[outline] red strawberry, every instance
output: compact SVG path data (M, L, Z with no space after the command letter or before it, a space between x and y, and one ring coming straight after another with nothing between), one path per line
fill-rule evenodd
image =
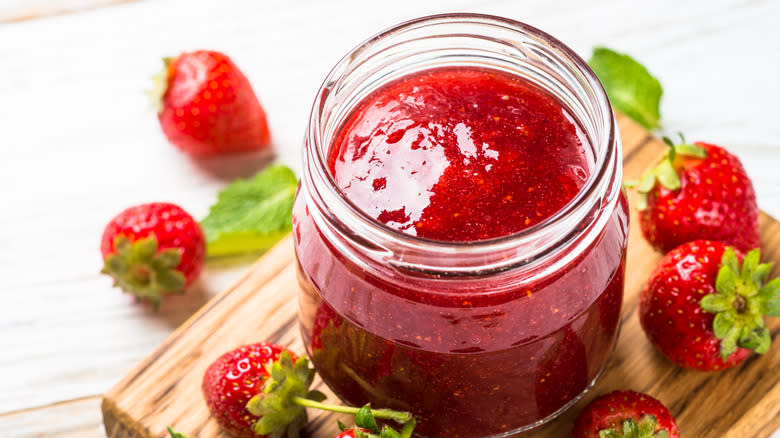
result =
M262 342L241 347L224 354L209 366L203 378L202 387L204 398L212 414L221 427L233 435L242 438L261 436L297 436L299 430L307 421L306 407L355 414L358 426L378 432L375 418L389 419L403 424L407 435L402 434L401 438L409 438L416 422L410 413L393 411L387 409L373 410L367 405L361 408L327 405L320 402L326 397L318 391L309 389L316 373L305 357L297 358L290 352L274 344Z
M356 433L357 435L364 434L368 434L368 430L363 429L350 428L343 431L334 437L335 438L356 438Z
M667 408L658 400L645 394L629 391L616 391L600 397L591 402L577 417L572 435L573 438L679 438L679 431L675 421Z
M155 78L155 89L152 93L154 98L160 101L158 117L163 131L171 142L185 152L197 155L209 155L256 150L268 147L271 140L266 116L248 80L227 55L213 51L182 52L178 57L164 60L166 69Z
M205 242L203 233L197 222L185 211L176 205L168 203L149 203L128 208L112 219L103 232L101 247L104 263L102 272L113 277L116 285L140 298L150 300L155 307L159 307L163 295L169 293L181 293L199 277L205 254Z
M664 138L671 147L668 155L653 169L643 175L638 188L640 195L640 226L645 237L653 247L665 253L686 242L701 239L720 241L731 245L744 252L760 247L758 216L759 212L752 184L739 160L720 146L704 143L672 145L671 140Z
M763 354L768 350L771 340L763 315L780 316L780 278L766 283L771 264L759 264L760 250L753 250L744 257L741 268L738 261L742 256L724 243L701 240L684 244L668 253L652 273L640 296L639 315L641 324L649 339L668 359L682 367L706 371L722 370L739 364L749 356L751 350Z
M280 358L283 348L274 344L262 342L256 344L246 345L224 354L211 364L206 371L202 384L202 389L205 400L212 414L223 429L235 436L250 438L255 436L252 427L258 419L248 411L246 407L250 399L261 392L269 376L267 366ZM290 353L292 360L297 360L294 354Z

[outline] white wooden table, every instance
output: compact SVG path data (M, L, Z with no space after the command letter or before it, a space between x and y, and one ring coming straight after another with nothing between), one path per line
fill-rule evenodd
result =
M102 436L99 396L156 346L203 303L233 283L248 265L210 262L201 280L187 295L168 299L157 314L111 287L110 279L98 274L101 264L99 241L104 224L121 209L137 203L164 200L178 203L198 217L204 216L217 191L236 176L250 176L263 163L238 157L195 162L166 143L145 92L161 65L159 58L189 49L210 48L228 52L249 77L269 116L279 159L299 171L300 145L313 96L330 67L355 44L387 26L417 16L450 11L485 12L525 21L554 34L586 57L594 45L604 44L636 55L660 78L664 86L663 117L666 132L684 131L689 139L710 141L728 146L741 157L756 185L760 207L780 218L780 146L778 57L780 1L711 1L599 2L565 1L396 0L381 2L341 0L316 1L70 0L2 0L0 8L0 298L0 436Z

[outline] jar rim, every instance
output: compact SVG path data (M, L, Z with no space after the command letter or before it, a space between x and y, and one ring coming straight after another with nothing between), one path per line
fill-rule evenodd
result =
M529 240L546 228L567 218L575 211L584 209L583 204L587 204L606 177L612 163L619 158L617 125L606 92L595 74L584 60L565 44L547 33L530 25L508 18L484 14L464 13L447 13L420 17L397 24L365 40L351 50L331 69L317 93L311 112L306 139L309 145L318 146L304 148L304 168L307 169L312 160L318 177L327 181L325 189L328 193L328 202L323 203L330 210L335 208L354 217L359 226L341 227L341 234L355 234L363 240L363 232L370 230L370 234L382 240L444 253L487 253L509 249L521 240ZM352 62L363 52L370 49L379 41L421 26L456 23L494 26L521 33L543 43L548 48L553 50L571 64L586 82L586 86L596 100L595 106L601 112L599 119L604 123L599 128L608 133L598 138L603 145L593 145L597 150L606 152L595 155L593 170L585 184L569 202L556 212L533 226L513 233L486 239L467 241L445 241L412 235L392 228L371 217L344 195L337 185L333 176L329 170L327 156L319 145L323 144L322 113L329 88ZM338 214L331 214L332 219L341 220Z

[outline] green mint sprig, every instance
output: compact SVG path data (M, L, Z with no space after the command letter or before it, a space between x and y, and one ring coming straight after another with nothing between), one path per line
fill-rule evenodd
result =
M645 67L630 56L604 47L596 47L588 63L603 85L613 106L617 109L649 130L653 130L659 126L660 116L660 101L663 93L663 89L660 83Z
M283 165L273 165L248 180L240 179L232 183L220 192L216 203L211 207L208 215L200 222L206 237L208 255L212 257L260 251L268 249L291 230L292 218L292 207L297 186L297 178L291 169Z

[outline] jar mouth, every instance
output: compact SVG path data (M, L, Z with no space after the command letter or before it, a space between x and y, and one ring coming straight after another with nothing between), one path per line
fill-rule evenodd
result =
M426 16L406 21L368 38L345 55L329 73L318 92L312 109L306 140L309 146L304 151L304 167L308 169L304 183L310 190L308 201L320 205L323 216L341 235L366 246L393 251L415 250L443 254L470 254L481 260L480 255L494 254L530 243L537 250L527 252L520 262L537 258L550 250L552 239L559 242L568 238L567 233L550 232L552 228L574 229L561 225L564 221L570 225L581 222L595 206L601 206L606 186L616 170L620 179L620 154L616 122L607 96L599 80L584 60L558 39L530 25L506 18L484 14L453 13ZM517 232L492 238L472 241L443 241L408 234L390 227L371 217L344 195L329 170L327 155L332 140L340 125L367 93L354 95L336 103L344 108L339 123L323 123L331 96L357 86L345 84L344 76L360 69L370 69L365 65L375 61L374 69L381 69L393 62L392 53L401 50L404 43L426 39L461 38L479 38L499 44L504 52L500 55L519 61L530 60L537 63L557 62L559 81L570 81L591 105L586 110L569 108L576 120L592 129L585 129L594 157L591 171L584 185L564 207L542 221ZM492 30L493 34L471 34L465 31L476 28ZM385 74L370 79L375 83L383 79L382 85L390 81ZM547 243L540 246L539 237L546 230L552 235L542 240ZM409 260L404 266L414 268L415 262ZM457 272L459 267L449 266L451 272ZM445 33L436 33L437 28L444 28ZM371 59L381 55L385 57L377 61ZM441 66L455 65L446 63Z

